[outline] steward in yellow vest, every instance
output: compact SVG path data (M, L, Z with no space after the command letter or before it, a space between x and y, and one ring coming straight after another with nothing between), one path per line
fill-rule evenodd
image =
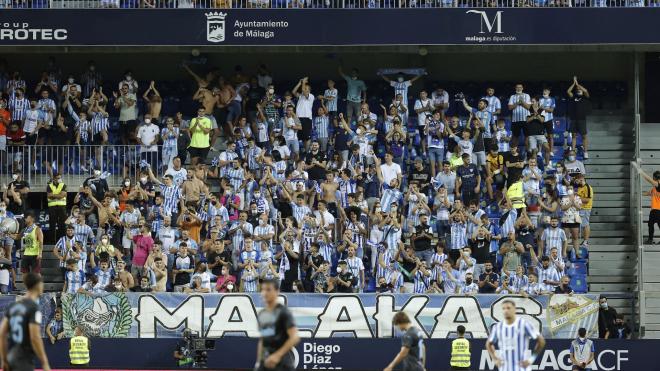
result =
M67 216L66 208L67 202L67 191L66 186L62 181L61 175L54 173L52 181L47 184L47 200L49 219L49 230L52 243L54 243L65 234L65 224Z
M470 343L465 337L465 327L460 324L457 328L458 338L452 341L452 348L450 364L452 370L469 370L471 362Z
M77 367L87 367L90 362L90 346L88 338L83 335L82 331L79 327L75 327L75 335L70 341L70 348L69 352L70 360L71 365Z

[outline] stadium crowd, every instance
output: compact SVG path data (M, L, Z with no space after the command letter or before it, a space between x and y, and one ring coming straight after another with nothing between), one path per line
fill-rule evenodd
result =
M66 188L61 173L74 170L55 164L49 170L51 179L46 188L49 218L48 236L44 236L26 199L33 189L22 179L25 166L12 166L13 178L0 201L0 216L22 218L22 232L3 237L4 255L19 261L23 272L40 270L45 240L52 240L64 281L64 292L100 293L106 291L257 292L260 279L281 278L283 292L339 292L486 293L536 295L584 292L589 239L589 218L594 196L582 160L588 158L586 121L590 92L574 76L566 92L569 133L555 130L557 100L549 86L533 93L517 82L508 100L500 101L492 86L483 86L484 95L470 98L461 93L451 95L440 87L409 97L409 90L420 78L429 79L423 70L378 73L392 89L377 108L368 97L369 89L358 70L342 70L313 86L305 76L280 92L264 65L252 76L239 69L226 79L213 68L203 75L185 67L198 86L193 96L198 109L169 115L156 82L138 83L129 70L120 81L106 82L92 61L81 77L62 75L52 59L36 84L27 84L19 72L7 73L0 69L0 154L24 144L111 145L116 142L137 146L141 161L134 169L124 169L122 187L110 190L105 167L90 154L89 168L78 170L89 175L78 189ZM7 291L11 266L1 266L0 285ZM120 130L109 130L116 118Z

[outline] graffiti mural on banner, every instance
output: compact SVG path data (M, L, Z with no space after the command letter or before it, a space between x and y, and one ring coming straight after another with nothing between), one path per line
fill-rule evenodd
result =
M580 295L527 298L516 296L481 295L477 296L421 295L398 294L390 295L359 294L353 295L289 294L281 297L292 312L303 337L314 338L345 337L370 338L390 338L394 336L394 329L391 323L395 311L402 310L415 320L427 338L450 338L458 325L464 325L472 338L484 338L488 336L490 327L502 319L501 302L506 299L514 300L519 309L519 315L527 319L548 337L573 339L579 327L584 327L594 334L597 328L597 295ZM194 295L167 293L149 294L127 293L111 293L94 297L83 294L63 294L61 299L65 333L69 336L77 325L95 337L126 337L155 338L180 337L181 329L187 327L207 337L240 336L258 337L257 314L262 306L260 295L237 294L227 295L216 294ZM43 300L44 313L52 313L50 300Z

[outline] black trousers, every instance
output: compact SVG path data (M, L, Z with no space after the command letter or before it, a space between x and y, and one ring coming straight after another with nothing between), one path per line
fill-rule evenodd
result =
M657 225L660 226L660 210L656 209L652 209L650 212L648 221L649 239L650 240L654 239L654 230L655 224L659 224Z
M66 206L52 206L48 207L49 221L50 230L49 233L51 237L51 243L56 243L60 237L65 236L65 222L67 217L66 212Z

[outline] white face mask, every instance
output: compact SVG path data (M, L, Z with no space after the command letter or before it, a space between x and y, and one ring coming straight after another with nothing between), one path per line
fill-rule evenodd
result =
M67 80L69 84L73 84L75 80L73 79L75 78L68 78L68 80Z
M403 82L404 80L404 78L402 77L398 77L397 80L399 82Z
M18 179L18 175L17 174L13 174L12 176L12 180L15 181Z
M130 181L125 181L124 184L126 187L130 186Z
M141 177L140 180L142 183L146 183L148 179L147 177Z
M143 121L147 124L150 124L151 123L151 119L146 119Z
M99 170L95 170L94 173L95 176L99 176L101 175L101 171Z
M254 195L255 199L259 199L261 196L261 194L259 193L255 193Z
M399 207L393 206L395 207L391 207L391 211L396 212L397 212L398 208Z
M225 193L225 195L229 196L230 194L231 196L231 190L226 190Z
M357 129L356 132L357 135L361 135L363 131L361 130L363 129Z
M126 81L132 81L132 76L128 75L126 77L125 75Z
M266 222L262 219L259 219L259 223L260 225L264 225L265 223Z
M375 207L375 212L381 212L381 207Z
M272 95L273 93L274 95L274 89L270 89L269 88L268 93Z
M108 243L108 239L101 239L102 244L107 244Z
M342 272L342 268L341 267L337 267L337 273L341 273Z

